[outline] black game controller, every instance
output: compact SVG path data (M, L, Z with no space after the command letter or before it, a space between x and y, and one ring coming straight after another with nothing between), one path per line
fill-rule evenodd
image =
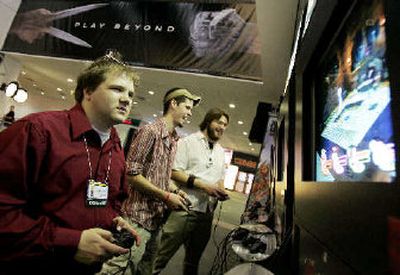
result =
M228 194L224 194L226 195L223 195L217 198L219 201L224 201L230 199L229 195Z
M255 253L264 253L266 250L266 244L262 242L259 240L257 241L250 246L249 249L250 253L254 254Z
M123 228L119 231L118 230L114 228L112 231L113 235L113 239L114 239L113 243L121 247L126 248L130 248L134 245L135 241L135 237L132 234L132 233L127 230Z
M249 232L247 229L242 228L238 228L238 229L234 231L231 237L232 237L232 240L236 241L240 241L245 239L248 236Z

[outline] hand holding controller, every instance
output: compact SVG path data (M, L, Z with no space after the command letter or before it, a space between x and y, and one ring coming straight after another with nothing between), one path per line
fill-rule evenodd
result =
M123 228L119 231L115 228L112 231L113 235L113 239L114 239L113 243L124 248L130 248L134 245L135 241L135 237L127 230Z
M186 207L190 210L193 206L190 200L186 197L183 199L185 199L185 203Z
M225 201L230 199L229 195L225 193L223 194L221 194L217 199L220 201Z

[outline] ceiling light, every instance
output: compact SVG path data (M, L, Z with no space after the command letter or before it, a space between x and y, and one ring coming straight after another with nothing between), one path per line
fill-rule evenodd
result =
M33 87L37 87L37 84L33 83Z
M21 71L22 76L23 75L26 75L26 72L25 71Z
M157 117L157 114L153 114L153 117Z
M137 101L132 101L134 102L131 104L136 105L139 103Z
M70 94L73 95L74 95L75 91L74 90L70 90Z
M57 91L61 92L63 90L61 88L57 88Z
M251 147L251 151L254 151L256 149L252 148Z
M63 94L61 97L64 101L66 98Z
M187 124L190 124L192 122L188 120L187 119Z
M18 83L16 82L11 82L6 86L5 91L5 93L7 97L13 97L16 93L18 89Z
M44 91L41 91L41 95L45 95Z
M233 103L229 104L229 108L233 108L232 109L236 107L235 104L231 104Z
M244 131L243 134L244 135L246 135L247 137L248 133Z
M13 98L16 102L21 103L25 102L27 100L28 96L27 91L25 89L19 88L16 93L16 94Z
M238 123L240 125L244 124L243 123L243 121L239 120Z
M250 142L249 145L250 146L254 145Z
M150 95L154 95L154 91L148 91L148 92Z
M72 83L73 81L73 79L69 78L68 77L67 82L68 82Z

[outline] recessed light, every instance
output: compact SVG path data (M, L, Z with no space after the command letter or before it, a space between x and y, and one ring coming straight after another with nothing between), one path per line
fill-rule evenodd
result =
M66 98L63 94L61 97L64 101Z
M62 89L61 88L57 88L57 91L62 91Z
M70 90L70 94L72 95L76 92L74 90Z
M21 71L22 76L23 75L26 75L26 72L25 71Z
M192 122L188 120L187 119L187 124L190 124Z
M157 117L157 114L153 114L153 117Z
M254 145L250 142L249 145L250 146Z
M233 103L229 104L230 109L231 108L235 108L236 107L235 104L231 104Z
M154 95L154 92L153 91L149 91L147 92L151 95Z
M239 120L238 123L240 125L244 124L243 123L243 121Z
M256 149L252 148L251 147L251 151L254 151Z
M45 95L44 91L41 91L41 95Z
M73 81L73 79L69 78L68 77L67 82L68 82L72 83Z
M37 87L37 84L33 83L33 87Z
M136 105L139 103L137 101L132 101L134 102L131 104Z
M247 137L248 133L244 131L243 134L244 135L246 135Z

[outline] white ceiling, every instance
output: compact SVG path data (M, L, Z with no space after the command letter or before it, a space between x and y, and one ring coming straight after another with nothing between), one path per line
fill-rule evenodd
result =
M221 143L225 147L257 156L261 145L257 144L249 145L248 137L243 134L243 131L249 133L256 110L259 101L277 104L285 86L291 52L295 17L298 0L256 0L257 17L261 40L262 56L263 82L258 82L172 71L136 67L141 76L141 81L136 93L138 104L133 107L131 114L134 118L150 121L154 119L153 114L159 115L162 110L162 98L166 90L175 87L186 87L203 98L201 105L195 109L191 123L185 126L185 132L189 133L197 130L198 126L204 115L211 107L218 107L224 109L230 114L230 124ZM75 103L70 91L74 89L76 76L88 63L70 60L29 56L27 55L9 54L20 62L26 75L20 75L20 82L32 93L40 94L41 90L44 90L43 100L49 97L64 101L67 108ZM228 108L231 103L236 105L235 109ZM67 82L68 78L74 79L73 83ZM61 97L61 93L66 95L65 101ZM242 125L238 125L238 120L244 121ZM154 95L150 95L147 91L154 91ZM56 90L62 88L62 92Z

